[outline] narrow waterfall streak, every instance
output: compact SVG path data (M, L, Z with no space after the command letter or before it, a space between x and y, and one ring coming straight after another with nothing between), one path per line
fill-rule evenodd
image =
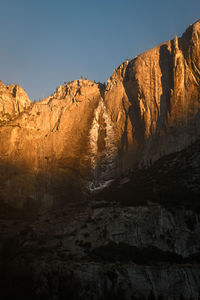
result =
M117 148L115 144L115 133L113 125L102 98L95 110L92 124L89 135L90 146L89 147L89 154L91 165L91 178L88 184L88 187L91 192L100 190L104 188L110 184L113 180L116 168Z

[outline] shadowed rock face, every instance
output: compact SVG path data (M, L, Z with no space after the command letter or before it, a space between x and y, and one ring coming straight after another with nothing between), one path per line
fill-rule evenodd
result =
M82 205L74 202L60 208L32 215L26 210L25 214L21 216L17 215L15 211L6 207L0 209L0 290L2 299L31 299L35 300L46 299L54 300L67 299L88 300L117 299L121 300L140 299L187 299L199 299L200 273L200 208L199 204L200 184L200 140L180 152L171 154L160 159L153 166L138 171L130 181L103 190L104 195L97 195Z
M200 89L200 20L187 29L181 38L175 38L140 55L132 60L125 62L116 69L108 82L106 89L103 85L82 79L73 81L59 87L53 95L35 104L30 105L30 101L22 88L15 86L5 86L1 84L0 112L2 120L0 131L1 143L0 147L1 189L1 195L5 201L21 207L32 205L36 207L49 207L83 197L92 191L100 190L114 180L126 174L137 166L147 165L153 161L166 154L180 150L198 139L200 128L199 123Z

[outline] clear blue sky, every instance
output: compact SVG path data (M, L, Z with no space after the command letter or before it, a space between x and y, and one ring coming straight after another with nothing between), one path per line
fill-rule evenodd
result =
M180 36L186 28L200 18L200 0L166 0L140 0L136 1L132 0L34 0L0 0L0 79L5 83L18 83L25 89L32 100L50 95L57 86L65 82L79 78L81 75L89 79L104 82L109 78L115 68L127 58L132 58L142 52L172 38L176 35Z

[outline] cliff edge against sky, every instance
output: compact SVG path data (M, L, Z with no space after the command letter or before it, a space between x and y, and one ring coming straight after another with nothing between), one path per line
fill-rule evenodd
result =
M131 60L127 60L116 69L108 81L107 86L87 80L79 79L59 87L56 92L49 97L37 103L31 103L23 89L18 86L10 85L6 87L1 83L0 107L1 120L0 129L1 144L0 149L0 158L1 178L0 183L1 193L6 202L10 202L20 208L30 204L37 207L44 206L51 206L59 202L63 203L69 201L77 196L100 190L115 180L121 179L136 168L148 165L162 156L182 149L198 139L200 131L199 117L200 99L200 20L187 28L181 38L175 38L148 51Z

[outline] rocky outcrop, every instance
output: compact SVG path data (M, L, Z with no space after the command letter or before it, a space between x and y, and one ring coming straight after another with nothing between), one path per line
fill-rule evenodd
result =
M20 113L27 109L30 106L31 102L24 89L17 85L12 85L12 84L5 86L0 80L0 122L3 123L4 121L8 121L15 117Z

